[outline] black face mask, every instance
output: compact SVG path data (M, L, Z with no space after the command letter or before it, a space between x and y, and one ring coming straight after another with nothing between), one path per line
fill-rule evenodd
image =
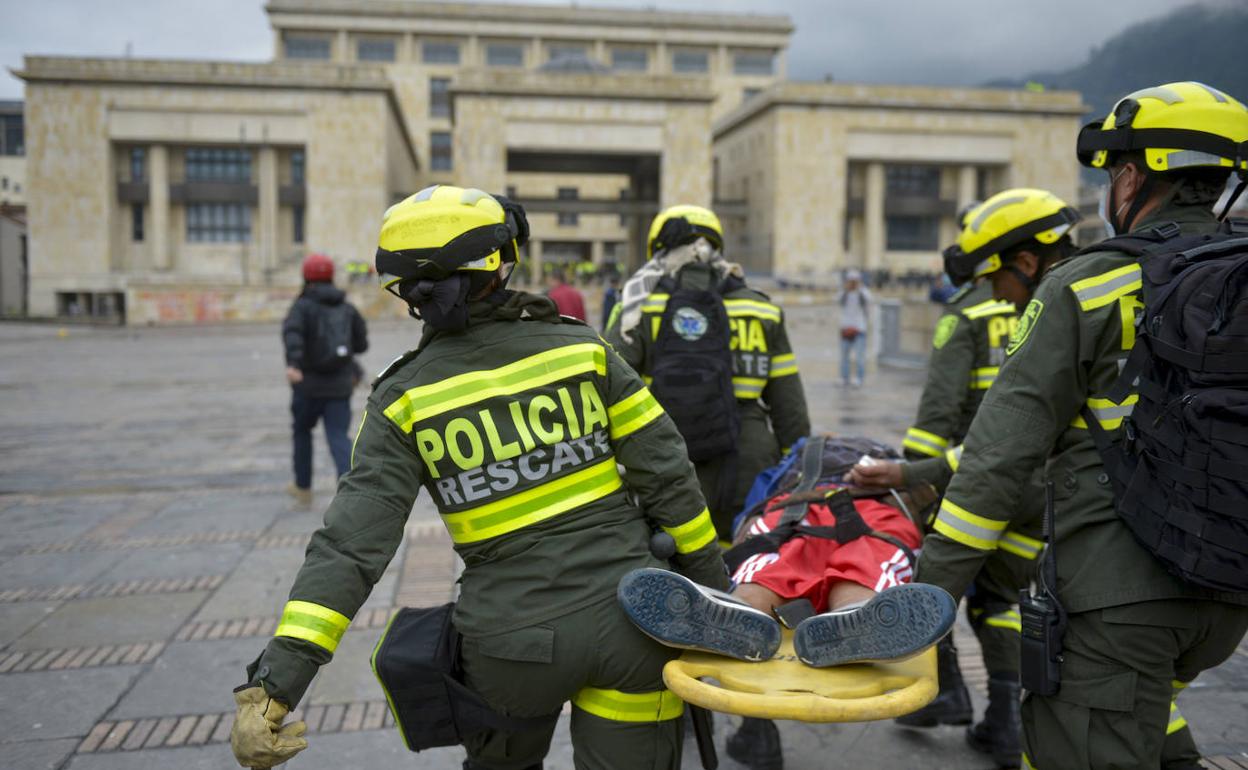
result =
M468 305L467 300L472 283L468 276L463 273L457 273L440 281L436 281L425 279L417 280L402 289L402 296L415 310L424 322L441 331L464 331L468 325Z

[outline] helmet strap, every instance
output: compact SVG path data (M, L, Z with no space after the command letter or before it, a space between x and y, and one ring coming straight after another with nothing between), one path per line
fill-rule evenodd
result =
M1232 208L1240 196L1248 186L1248 171L1241 171L1239 174L1239 181L1232 193L1218 218L1221 220L1226 220Z
M427 279L416 280L401 288L401 295L408 303L410 313L439 331L462 331L468 327L468 305L467 300L471 286L470 276L458 271L449 277L438 281Z
M1146 172L1144 180L1121 223L1113 222L1115 232L1122 233L1128 232L1127 223L1134 224L1134 220L1142 209L1148 202L1155 185L1154 177ZM1112 206L1112 187L1110 205Z
M1001 269L1012 273L1015 277L1024 287L1029 294L1033 293L1038 283L1037 279L1028 275L1012 262L1004 266ZM1042 266L1038 265L1037 272L1039 273Z

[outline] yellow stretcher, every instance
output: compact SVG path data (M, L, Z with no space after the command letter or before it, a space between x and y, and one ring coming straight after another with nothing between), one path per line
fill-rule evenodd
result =
M786 629L777 656L765 662L748 662L691 650L666 664L663 674L666 686L690 704L715 711L751 717L812 722L847 722L884 720L910 713L933 701L938 691L935 647L905 661L874 664L857 664L819 669L801 663L794 652L792 631ZM718 684L706 683L702 678L713 678Z

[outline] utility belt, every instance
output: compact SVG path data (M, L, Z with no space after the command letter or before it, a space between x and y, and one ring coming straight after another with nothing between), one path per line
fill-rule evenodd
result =
M524 731L549 726L559 714L533 718L508 717L495 712L483 698L464 684L460 655L460 635L451 623L455 602L431 608L402 608L390 621L373 651L371 663L405 743L411 751L462 744L465 739L488 730Z

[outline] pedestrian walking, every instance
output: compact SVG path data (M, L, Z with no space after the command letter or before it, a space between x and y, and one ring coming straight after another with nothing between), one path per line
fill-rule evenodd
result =
M873 300L871 292L863 286L860 271L851 270L846 273L843 287L837 299L841 309L840 331L841 337L841 378L843 386L861 387L865 377L865 364L868 321ZM851 381L851 357L856 357L856 369Z

